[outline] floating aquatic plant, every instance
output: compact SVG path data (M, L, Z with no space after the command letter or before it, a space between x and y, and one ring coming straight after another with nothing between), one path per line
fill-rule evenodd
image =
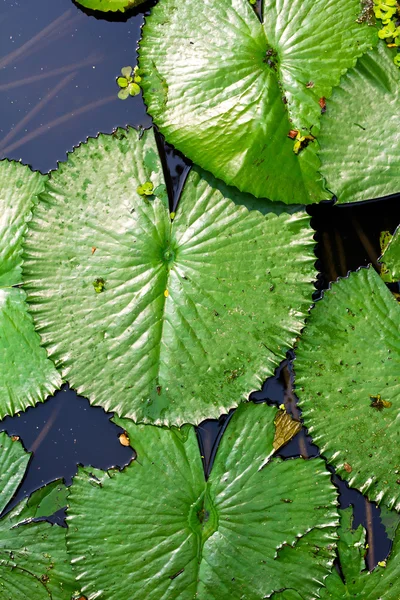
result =
M117 79L117 85L121 88L118 94L118 97L123 100L127 99L130 96L136 96L140 94L141 90L139 83L141 82L141 78L138 72L138 68L136 65L132 70L132 67L128 66L121 69L121 75Z
M93 403L138 421L165 424L197 423L208 417L216 417L248 396L281 362L301 331L310 302L314 274L313 233L306 211L275 213L274 205L264 201L265 214L239 205L254 199L224 186L195 167L187 179L175 217L169 212L161 163L152 130L140 133L132 129L93 139L76 149L67 162L54 172L34 216L26 242L25 270L30 308L45 345L67 381ZM63 236L63 224L67 218L74 228L74 236Z
M83 593L89 597L121 598L129 588L129 597L156 600L163 598L206 598L210 600L269 597L275 591L287 588L298 590L306 599L315 598L332 566L336 541L335 528L337 524L336 493L322 459L304 460L300 458L286 461L276 457L283 431L291 420L288 414L282 421L281 412L264 404L247 403L240 406L232 417L221 440L211 472L206 482L195 431L192 426L169 429L135 424L127 420L119 420L137 454L136 459L122 472L117 470L103 471L81 468L74 480L69 500L68 519L68 546Z

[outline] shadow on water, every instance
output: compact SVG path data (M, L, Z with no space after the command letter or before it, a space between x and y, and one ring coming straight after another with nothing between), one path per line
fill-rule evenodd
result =
M19 159L44 173L57 167L57 161L64 161L68 150L100 132L110 133L117 127L131 126L147 128L152 124L140 96L123 101L117 98L118 88L115 81L122 67L136 64L136 51L144 16L156 1L152 0L123 15L109 14L101 17L66 0L36 0L34 14L31 0L3 3L0 9L0 22L7 35L0 36L0 158ZM119 429L102 409L92 407L67 386L51 399L12 418L1 421L0 428L21 438L27 450L34 451L27 473L13 500L13 504L48 482L60 477L70 483L79 463L105 469L117 465L122 467L132 459L132 451L118 443ZM379 235L382 230L393 231L400 222L399 196L380 201L378 211L376 202L342 206L326 203L308 208L316 234L319 276L316 295L328 287L329 282L371 262L376 266L380 254ZM333 480L339 491L339 500L342 507L352 504L355 510L355 525L361 524L367 529L370 548L368 562L370 568L388 555L390 544L379 518L379 509L334 475ZM300 416L292 386L291 355L260 390L251 395L251 400L286 406L296 419ZM175 210L190 164L157 136L171 202L171 209ZM229 415L222 415L219 420L207 420L198 426L197 432L206 474L210 472L219 441L229 420ZM283 458L318 456L318 450L304 429L278 454ZM261 1L257 0L255 10L261 19Z
M328 202L310 206L307 209L312 218L311 225L317 232L315 238L317 242L316 252L317 258L317 268L320 272L316 286L316 298L323 289L327 289L329 282L345 276L351 271L371 263L379 271L378 259L381 254L379 238L382 231L388 231L392 234L400 222L400 194L379 200L347 205L334 205Z

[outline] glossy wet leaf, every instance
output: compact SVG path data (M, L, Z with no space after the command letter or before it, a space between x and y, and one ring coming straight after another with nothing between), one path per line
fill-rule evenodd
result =
M196 423L228 411L272 374L301 331L310 301L314 273L313 232L304 209L277 215L262 202L263 214L236 204L249 198L231 190L196 168L188 177L173 223L168 210L161 165L152 130L140 136L134 129L111 136L102 136L81 146L51 177L47 191L37 209L26 244L26 267L30 306L39 331L54 361L70 384L93 403L138 421L168 424Z
M294 151L294 142L288 135L292 129L301 130L301 137L317 134L321 112L320 99L329 98L333 86L337 85L342 74L355 63L357 58L378 40L376 30L366 24L356 23L361 9L359 0L271 0L263 3L264 20L261 24L248 0L205 0L201 2L183 2L179 0L164 0L155 6L146 21L140 46L140 70L145 101L152 117L168 141L195 162L226 182L255 195L289 203L310 203L331 197L318 173L317 142L308 139L297 156Z
M88 468L81 468L74 480L69 500L68 519L68 547L83 593L89 598L123 598L128 588L131 600L142 598L149 600L188 598L203 600L233 600L243 598L263 598L275 591L289 587L303 591L308 598L313 598L332 565L337 517L335 492L322 460L283 460L274 456L273 446L275 409L266 405L249 403L239 406L223 435L209 479L205 480L195 429L190 426L169 429L134 424L130 421L116 420L127 430L131 443L137 453L137 459L122 472L113 470L106 473Z
M104 12L110 12L108 11L116 12L118 11L125 12L125 11L138 6L146 0L76 0L78 4L84 7L92 10L96 10Z
M43 516L50 516L60 505L54 499L56 490L65 497L65 487L59 482L54 482L21 502L12 510L0 519L0 596L2 600L70 600L76 588L66 549L65 528L45 522L34 522L33 519ZM30 455L24 451L19 441L13 441L4 433L0 433L0 508L3 510L20 484L25 473Z
M32 206L37 202L37 196L44 188L45 178L38 173L34 173L27 167L15 162L1 161L0 166L0 366L0 418L17 412L42 401L60 385L61 379L54 366L48 359L45 350L40 347L40 340L34 328L25 300L25 293L18 287L22 282L21 268L22 262L22 242L31 213Z
M341 525L339 531L339 539L338 548L341 571L343 574L344 582L335 569L326 579L326 588L321 591L321 599L344 600L351 598L362 600L370 599L389 600L398 600L399 595L398 584L400 573L400 531L398 527L391 553L387 561L382 561L382 566L378 566L370 573L366 568L365 559L366 551L366 532L361 525L354 531L352 524L352 508L340 511L341 517Z
M367 495L371 499L400 509L400 452L398 443L399 431L400 354L400 307L377 273L371 268L361 270L336 283L313 308L307 325L299 342L295 360L296 388L305 423L313 439L323 454L337 469L340 476Z
M381 197L400 192L400 129L398 125L398 116L400 109L400 70L394 65L392 52L380 43L377 48L361 58L354 69L347 72L327 103L327 111L321 122L320 143L321 172L326 179L328 188L334 191L340 203L352 202Z
M385 281L390 281L395 282L400 280L400 228L398 227L382 255L380 261L385 270L386 275L385 277Z

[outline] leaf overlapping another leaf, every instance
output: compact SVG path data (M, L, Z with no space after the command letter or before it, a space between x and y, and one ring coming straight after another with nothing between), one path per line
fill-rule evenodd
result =
M223 435L209 479L205 481L195 430L190 426L168 429L117 420L127 431L138 456L123 472L80 469L74 480L69 500L68 519L68 546L82 591L89 599L122 597L128 589L131 600L185 599L214 600L252 599L267 597L276 590L294 586L309 598L315 597L332 565L335 543L335 527L337 523L336 494L322 460L283 460L274 456L275 417L278 411L266 405L247 403L238 408Z
M263 23L259 21L248 0L205 0L199 3L165 0L154 7L144 26L139 60L144 98L153 119L168 141L195 162L226 182L257 196L289 203L311 203L332 197L325 188L319 172L318 143L310 140L318 133L321 110L320 99L327 99L345 71L354 66L357 58L378 42L377 30L365 23L356 23L361 9L359 0L296 0L264 1L263 6ZM301 131L301 136L311 142L296 155L293 142L287 135L294 129Z
M336 195L339 203L361 201L391 195L400 191L400 152L399 148L400 132L398 117L400 106L400 70L394 65L391 51L380 44L375 50L368 53L359 60L356 67L348 71L328 102L328 109L321 122L321 131L318 138L320 143L321 174L326 178L327 185Z
M31 209L36 202L38 194L43 191L45 178L39 173L34 173L27 167L17 163L4 160L0 162L0 366L0 418L17 412L42 401L59 387L61 379L54 366L47 358L45 350L40 347L40 342L27 309L24 292L18 287L22 282L21 270L22 258L22 241L26 231L27 223L31 217Z
M45 522L37 522L33 520L43 516L49 516L63 506L65 498L65 487L59 482L55 482L32 494L30 499L23 500L15 508L0 519L0 595L2 600L62 600L71 600L76 588L66 548L65 529ZM29 461L29 454L25 452L19 441L13 441L4 433L0 433L0 511L4 510L23 478Z
M196 423L227 411L270 376L300 333L310 301L314 271L313 234L307 214L301 208L291 214L274 209L265 201L259 204L265 214L239 206L250 198L231 190L197 168L191 171L173 222L167 207L162 171L152 130L140 136L135 130L119 131L114 136L102 136L81 146L53 173L34 215L26 243L25 272L31 312L44 343L66 380L93 403L138 421L166 424ZM144 183L152 183L152 197L140 193Z

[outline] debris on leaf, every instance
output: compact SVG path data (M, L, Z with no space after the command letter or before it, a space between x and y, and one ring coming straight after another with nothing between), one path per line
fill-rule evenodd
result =
M371 407L376 409L380 411L384 408L389 408L392 406L392 402L387 401L381 398L381 395L377 394L379 395L373 396L370 395L370 399L372 400L371 405Z
M346 462L347 463L344 463L343 467L347 473L351 473L352 472L352 468L350 464Z
M296 130L294 129L289 131L288 136L290 139L294 139L298 136L299 132L299 130Z
M315 140L315 137L311 135L301 135L301 134L300 130L297 134L295 143L293 147L293 150L296 155L302 150L308 146L309 144Z
M275 434L273 444L273 448L277 451L288 442L301 430L302 426L300 422L294 420L293 417L284 410L279 410L274 420L275 430Z
M93 282L93 286L96 293L101 293L104 291L105 287L105 280L102 278L96 278Z
M153 183L149 181L137 187L137 190L138 194L142 196L149 196L153 195L154 187Z
M130 445L130 440L128 436L126 431L123 432L123 433L119 435L119 440L122 446L129 447Z

